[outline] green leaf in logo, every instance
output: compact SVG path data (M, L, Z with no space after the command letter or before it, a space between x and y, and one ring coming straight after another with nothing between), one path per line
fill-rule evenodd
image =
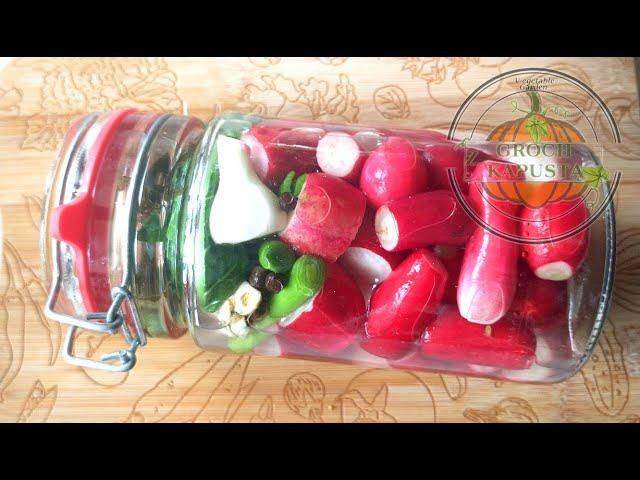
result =
M548 135L548 125L546 121L542 118L532 115L527 121L524 128L528 131L531 138L536 144L540 143L541 138Z
M603 166L599 165L601 166L585 167L582 168L582 175L586 184L593 188L598 188L601 181L605 181L609 179L609 175L607 170Z

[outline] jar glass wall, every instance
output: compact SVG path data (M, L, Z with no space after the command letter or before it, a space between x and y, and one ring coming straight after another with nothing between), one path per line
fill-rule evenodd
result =
M615 229L611 204L588 227L552 249L553 255L505 239L525 210L509 206L508 190L543 193L549 185L524 188L526 178L520 176L498 184L502 197L479 197L472 189L483 168L497 160L495 144L461 146L432 131L348 126L318 122L272 119L233 113L222 114L206 125L194 118L128 111L87 116L75 124L65 138L49 182L42 234L43 258L51 273L58 254L61 287L55 306L58 312L96 322L87 313L111 310L119 287L128 292L119 314L134 333L139 323L145 337L178 337L188 330L201 348L388 367L486 376L516 381L555 382L572 375L585 363L599 336L610 300L614 261ZM571 205L569 219L594 209L582 196L565 194L553 207L527 207L531 216L525 223L535 234L541 213ZM87 195L86 226L74 229L63 225L73 203ZM569 162L581 166L599 165L593 151L575 146ZM470 218L473 211L492 228L484 228ZM548 212L542 225L559 223ZM607 182L599 184L598 193L606 198ZM87 169L96 169L91 186ZM490 207L503 207L501 218ZM88 271L77 270L85 259ZM505 231L491 232L497 224Z

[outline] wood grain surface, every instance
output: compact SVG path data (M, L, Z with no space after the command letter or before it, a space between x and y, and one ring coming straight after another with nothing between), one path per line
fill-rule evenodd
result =
M153 422L164 421L234 422L352 422L356 421L481 422L539 422L566 421L640 422L640 206L640 119L634 59L617 58L566 59L562 58L305 58L252 57L216 59L161 58L13 59L0 71L0 303L0 422ZM623 181L616 198L619 251L617 284L609 320L594 356L582 371L563 383L552 385L528 385L474 378L251 356L237 356L199 350L187 336L177 340L153 340L140 352L138 365L131 373L115 374L85 370L67 365L60 356L63 327L44 318L42 308L46 292L39 255L38 230L44 182L55 151L72 118L84 112L127 107L185 113L207 120L220 110L230 109L273 116L392 126L432 127L446 130L460 104L478 85L501 72L524 67L547 67L564 71L590 85L610 107L621 131L622 143L610 146L607 167L623 170ZM119 339L84 332L79 339L79 352L92 356L121 347Z

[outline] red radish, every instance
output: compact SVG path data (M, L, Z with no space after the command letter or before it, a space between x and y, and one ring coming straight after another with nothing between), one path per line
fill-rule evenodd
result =
M365 326L366 330L362 346L366 350L375 355L395 359L405 356L415 344L429 320L433 319L442 299L447 279L447 271L434 253L426 249L418 249L409 255L374 292L371 300L368 318Z
M457 295L458 281L464 254L464 250L459 247L437 245L439 246L434 247L434 252L440 259L447 270L448 274L448 279L443 299L443 303L450 304L457 304Z
M356 188L343 180L324 173L309 174L298 198L297 204L291 215L287 226L280 234L280 238L300 253L318 256L330 262L334 262L346 250L353 240L362 222L366 206L366 200L363 194Z
M360 187L373 207L377 208L390 201L404 197L427 190L428 184L427 163L418 155L412 143L401 137L389 137L386 142L372 152L367 159L362 170L360 178Z
M279 174L277 166L277 156L274 150L273 140L281 133L288 130L282 127L275 127L263 124L255 124L242 136L241 141L249 148L249 157L253 167L260 180L271 186L276 186L278 182L274 177Z
M376 235L374 221L374 210L367 208L361 226L354 240L341 257L339 261L354 278L362 291L367 303L375 286L386 279L392 271L407 255L403 252L388 252L382 248Z
M521 262L517 290L509 311L509 316L524 322L535 331L543 331L567 323L567 289L566 282L559 282L541 279L535 276L524 262Z
M401 199L393 200L377 209L375 221L377 235L382 247L390 251L396 251L429 246L437 244L450 245L462 245L466 243L475 229L475 224L456 199L451 191L443 190L420 193Z
M458 184L463 192L468 191L468 185L464 178L464 174L465 148L460 148L449 142L445 142L417 147L427 161L429 178L430 188L434 190L444 189L453 190L448 175L448 168L456 169L454 173Z
M338 264L328 264L327 273L323 287L314 298L310 307L278 334L293 342L302 344L312 350L324 353L334 353L344 349L354 342L356 335L362 328L365 318L365 305L360 289L348 273Z
M270 187L275 187L280 184L289 171L294 170L297 175L317 171L316 148L320 139L324 134L324 130L317 128L295 128L290 130L279 127L274 127L267 125L257 124L252 126L242 138L243 143L249 148L249 157L256 173L261 180Z
M436 319L427 326L424 335L421 350L427 356L443 360L510 369L526 369L532 366L535 360L536 338L532 331L521 325L517 325L507 318L492 325L479 325L471 323L461 316L455 306L448 306L441 310Z
M558 281L566 280L574 274L585 260L589 241L589 230L585 229L559 241L553 240L544 243L523 245L523 255L536 276L543 279ZM523 208L521 215L522 222L521 231L522 237L528 239L550 239L565 234L569 234L587 221L589 213L583 199L579 198L551 203L536 209Z
M329 132L319 141L317 149L317 163L321 170L326 173L343 179L353 183L359 179L362 167L366 159L366 155L355 138L344 132Z
M501 319L507 312L515 294L518 277L517 263L520 250L518 244L491 233L483 227L478 226L466 246L458 283L457 302L461 315L472 323L491 324ZM488 224L499 232L515 235L518 229L516 220L509 216L517 214L519 206L510 202L492 199L487 201L479 193L482 186L477 183L488 180L489 165L497 162L483 162L474 169L469 194L474 207Z

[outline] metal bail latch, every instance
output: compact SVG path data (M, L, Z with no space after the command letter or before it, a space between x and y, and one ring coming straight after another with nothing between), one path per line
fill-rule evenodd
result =
M81 318L56 311L55 307L61 287L62 275L61 240L74 247L76 270L79 262L87 262L87 239L78 234L78 227L71 228L66 236L61 234L60 219L65 217L63 210L68 204L79 212L78 204L82 203L90 205L91 199L88 195L96 181L99 164L103 152L98 148L89 155L83 174L83 184L86 190L64 206L64 188L60 188L56 202L58 212L54 213L57 235L51 236L52 260L52 285L45 307L45 314L48 318L69 325L64 345L63 356L68 363L82 367L117 372L127 371L135 366L137 348L146 345L147 341L130 288L133 265L132 255L128 254L123 264L123 276L120 286L113 288L111 292L112 302L106 312L88 313ZM126 240L126 252L131 252L135 241L136 213L139 204L141 187L151 143L157 132L170 115L162 115L154 121L139 149L131 179L132 184L127 192L124 207L128 217L123 233ZM128 348L105 354L98 361L73 354L76 335L78 328L112 335L121 332L128 344ZM87 117L78 129L73 140L74 147L69 150L62 159L63 185L67 184L70 162L76 153L78 139L90 128L93 118ZM132 110L112 112L103 125L99 135L113 135L122 121ZM124 321L124 306L128 307L130 322ZM80 282L87 279L83 277ZM83 215L88 215L86 210Z

